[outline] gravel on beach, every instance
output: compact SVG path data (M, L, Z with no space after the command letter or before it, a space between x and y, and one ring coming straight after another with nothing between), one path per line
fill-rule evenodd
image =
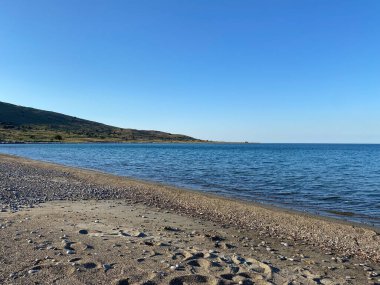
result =
M63 255L82 268L92 270L98 269L104 274L111 274L120 263L120 258L115 258L116 262L89 261L82 264L83 255L76 257L80 251L88 252L82 240L91 235L103 237L94 244L100 248L105 236L115 244L119 242L113 238L127 237L133 243L137 240L142 243L138 250L160 250L169 240L179 245L171 250L171 258L165 274L160 280L137 284L328 284L378 284L380 278L377 274L380 260L380 234L376 229L280 209L184 190L162 185L134 180L93 171L73 168L4 155L0 155L0 226L1 242L5 243L4 234L7 229L9 237L15 234L15 219L27 214L34 218L53 206L55 212L41 217L41 223L51 221L51 230L58 229L58 219L54 220L60 208L71 204L81 216L83 221L76 221L74 216L69 216L74 226L60 233L63 251L52 259L58 259ZM126 216L134 226L133 230L120 230L121 220L111 228L105 226L112 223L109 216L106 225L101 214L110 215L106 210L88 218L91 222L83 219L97 201L98 207L117 207L121 203L126 203L123 207L140 213L138 219ZM27 276L36 276L44 267L41 261L24 271L16 270L16 266L7 260L13 271L3 281L14 280L8 284L15 284ZM196 231L189 225L185 227L177 227L177 219L185 219L189 221L199 221L205 225ZM37 223L28 228L29 232L36 232L25 236L25 246L36 245ZM155 210L154 216L175 222L162 225L163 220L154 227L147 227L153 216L144 213ZM254 271L255 264L260 282L243 270ZM134 284L119 276L112 276L120 284ZM143 256L136 259L141 269L147 257ZM114 213L115 219L124 215L121 210ZM50 233L40 229L41 239ZM196 236L200 236L204 239L193 245ZM311 273L307 266L312 266L319 274ZM47 250L48 246L58 247L45 243L40 250ZM74 229L78 240L70 240ZM208 253L199 247L207 244ZM217 233L207 233L212 227ZM168 239L159 240L163 233ZM161 269L151 271L163 272L162 266L157 266ZM337 283L339 273L343 279ZM83 227L76 228L81 222ZM60 214L70 215L66 211ZM17 227L17 234L22 232ZM87 228L90 222L92 229Z

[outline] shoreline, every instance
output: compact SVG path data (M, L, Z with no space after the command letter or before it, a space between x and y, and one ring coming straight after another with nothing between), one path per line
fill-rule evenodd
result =
M243 200L238 198L210 193L184 187L175 186L163 183L145 180L127 176L123 176L110 173L104 171L87 168L76 167L57 163L33 159L16 155L4 154L0 153L0 159L3 157L7 157L17 159L27 162L28 161L43 164L48 167L48 166L66 168L69 170L78 171L86 171L121 179L135 183L149 186L150 187L161 187L174 190L172 191L183 191L210 198L223 200L226 202L232 202L258 208L262 208L266 210L278 212L279 214L283 213L287 213L291 215L297 215L313 219L340 224L348 226L363 228L376 232L380 234L380 227L378 227L364 223L357 222L319 214L283 207L276 205L249 200Z
M47 170L63 171L82 181L104 187L109 187L110 193L106 193L107 198L110 195L115 197L133 199L137 202L143 202L149 205L173 209L177 212L194 217L205 218L211 221L234 225L241 228L255 230L270 236L285 237L291 237L296 240L301 240L319 247L333 249L345 254L355 254L365 259L369 259L380 262L380 236L379 229L357 223L344 221L276 207L252 202L247 202L231 198L222 197L207 193L202 193L192 190L186 190L170 186L117 176L93 170L88 170L51 163L37 161L14 156L0 154L1 160L20 164ZM72 196L73 200L78 199Z
M380 281L380 233L374 229L352 223L234 199L225 197L117 176L93 170L88 170L0 154L0 265L0 284L108 284L121 285L125 284L148 285L171 284L247 285L300 284L362 284L377 285Z
M344 224L357 227L363 227L380 233L380 225L378 226L374 224L352 220L349 219L351 212L328 210L320 210L316 209L312 212L300 209L296 209L279 204L262 202L253 200L244 200L238 197L234 197L226 195L207 192L193 188L187 188L185 187L167 184L163 182L150 181L128 176L124 176L111 173L105 171L82 167L67 165L54 162L45 161L21 156L18 155L6 154L0 152L0 156L6 156L43 163L60 167L65 167L80 170L92 171L98 173L117 177L138 183L144 183L151 186L155 185L161 187L171 188L203 195L207 197L224 199L230 201L251 205L281 212L286 212L293 213L297 215L303 215L307 217ZM56 143L45 143L48 144L98 144L93 142L83 143ZM133 142L121 143L117 143L110 142L110 144L133 144ZM173 142L167 142L167 144L171 144ZM352 213L355 218L356 214ZM157 142L152 142L150 143L154 144ZM146 142L140 142L143 144Z

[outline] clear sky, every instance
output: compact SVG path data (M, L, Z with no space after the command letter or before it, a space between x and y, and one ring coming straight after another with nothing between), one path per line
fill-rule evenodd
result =
M12 103L60 112L121 127L159 130L190 135L202 139L236 141L282 142L357 142L380 143L380 1L376 0L246 0L208 0L122 0L118 1L80 0L23 0L0 0L0 100Z

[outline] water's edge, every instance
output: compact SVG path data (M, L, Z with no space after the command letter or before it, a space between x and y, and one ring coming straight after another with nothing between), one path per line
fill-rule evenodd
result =
M97 174L133 182L138 184L147 185L155 187L162 187L176 191L184 192L190 194L192 193L198 196L202 196L207 198L211 198L253 207L273 211L277 213L284 213L322 221L324 221L341 225L347 225L354 228L362 228L370 230L380 234L380 227L334 217L321 215L317 213L313 213L305 211L300 211L296 209L288 208L261 202L249 200L243 200L239 198L220 195L214 193L204 192L188 188L180 187L173 185L148 180L144 180L132 177L117 175L107 172L90 168L76 167L69 165L34 159L29 159L31 158L16 155L12 155L0 153L0 158L4 157L18 160L22 163L28 162L33 164L36 163L48 168L51 167L56 167L61 170L65 169L72 172L83 171Z
M137 145L87 144L89 145L32 145L0 147L0 153L13 154L21 157L89 170L93 170L124 177L134 180L150 182L198 192L214 194L217 196L252 202L262 205L268 205L304 213L360 223L380 227L380 194L377 189L380 189L380 164L375 162L380 153L380 146L326 146L280 145L272 146L258 145L254 146L238 145L184 145L141 144Z

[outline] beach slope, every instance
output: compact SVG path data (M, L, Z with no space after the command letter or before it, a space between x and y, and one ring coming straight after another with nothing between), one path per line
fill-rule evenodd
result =
M250 203L144 182L92 171L73 168L4 155L0 155L0 273L0 284L115 284L375 284L379 283L380 235L376 229L363 226Z

